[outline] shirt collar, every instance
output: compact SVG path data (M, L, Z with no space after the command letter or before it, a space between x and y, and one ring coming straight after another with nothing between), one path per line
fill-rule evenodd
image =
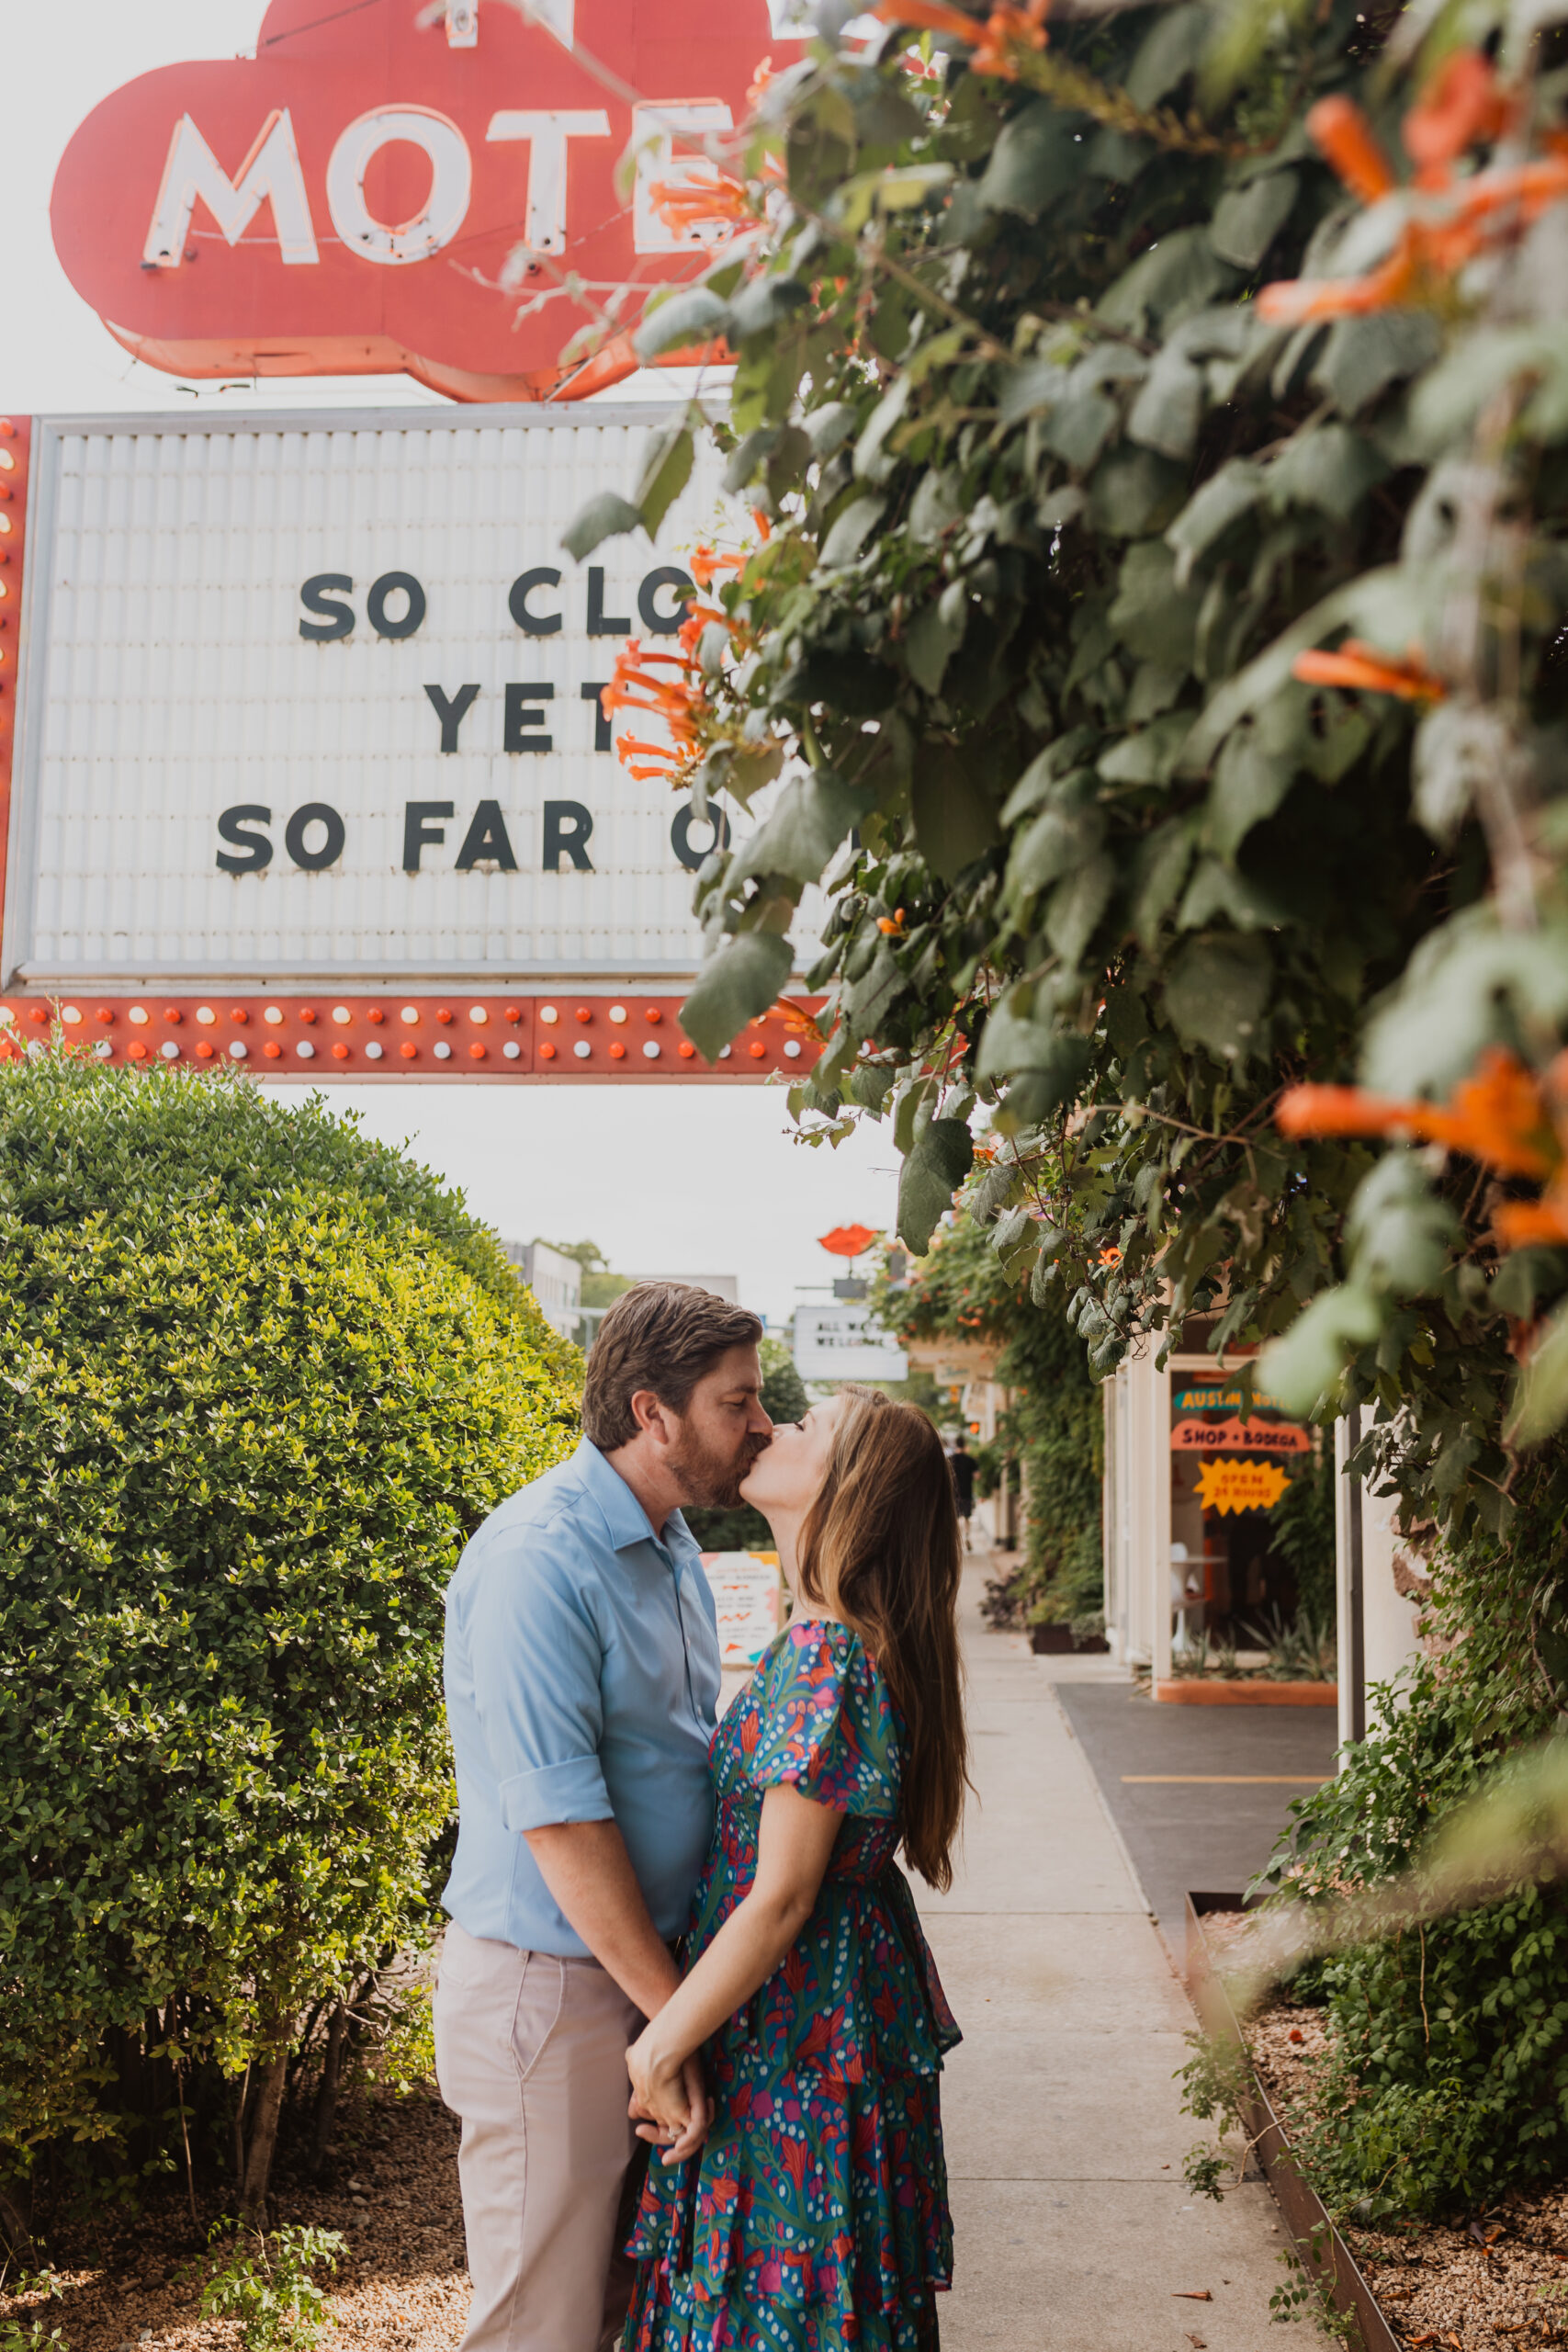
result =
M612 1546L617 1551L645 1541L660 1541L637 1497L593 1443L584 1437L577 1448L573 1462L587 1490L602 1510ZM666 1524L667 1534L683 1535L689 1544L692 1540L678 1512Z

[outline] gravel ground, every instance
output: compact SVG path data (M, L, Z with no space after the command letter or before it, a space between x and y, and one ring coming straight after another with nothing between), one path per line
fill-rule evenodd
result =
M1416 2224L1384 2231L1350 2226L1343 2233L1396 2337L1418 2352L1523 2352L1523 2346L1568 2341L1568 2187L1505 2194L1483 2213L1457 2225ZM1326 2038L1323 2010L1279 2001L1262 2009L1247 2027L1248 2048L1282 2122L1310 2111ZM1247 1937L1244 1914L1222 1914L1204 1918L1212 1949L1225 1961L1235 1958Z
M340 2131L333 2180L319 2188L283 2178L273 2200L274 2223L299 2222L343 2232L350 2249L327 2284L333 2325L322 2339L322 2352L439 2352L459 2344L469 2303L456 2160L458 2127L430 2088L402 2097L375 2092L351 2108ZM0 2295L0 2329L8 2318L59 2328L73 2352L225 2352L239 2343L239 2324L199 2320L201 2278L190 2271L206 2241L193 2227L182 2187L176 2194L163 2189L136 2220L56 2234L52 2246L61 2297Z

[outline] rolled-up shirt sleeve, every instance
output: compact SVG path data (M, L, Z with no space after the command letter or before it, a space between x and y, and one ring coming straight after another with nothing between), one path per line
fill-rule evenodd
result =
M479 1573L468 1627L477 1708L506 1827L518 1834L548 1826L614 1818L600 1759L603 1722L601 1636L564 1563L553 1557L536 1535L499 1550Z

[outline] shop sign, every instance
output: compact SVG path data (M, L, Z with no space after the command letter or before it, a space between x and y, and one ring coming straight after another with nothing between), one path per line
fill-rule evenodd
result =
M1177 1423L1171 1431L1171 1451L1218 1453L1251 1449L1272 1454L1291 1454L1309 1453L1312 1442L1308 1431L1298 1424L1251 1419L1245 1422L1234 1417L1221 1423L1189 1419Z
M457 0L422 9L418 0L271 0L252 58L193 62L146 73L96 106L68 144L51 199L54 245L69 278L120 343L146 364L187 376L405 373L459 400L544 398L560 382L563 347L604 319L630 327L648 289L693 277L733 224L719 217L666 220L660 192L712 187L718 175L700 144L745 118L748 88L766 51L776 69L800 52L772 36L766 0L730 0L717 12L693 0L536 0L532 9Z
M1173 1396L1173 1407L1177 1411L1195 1412L1223 1410L1239 1411L1277 1409L1277 1400L1261 1391L1245 1392L1239 1387L1207 1386L1181 1389Z
M1201 1510L1224 1515L1272 1509L1291 1483L1284 1469L1272 1462L1226 1459L1206 1463L1198 1476L1197 1492Z
M831 1306L796 1307L794 1321L794 1363L804 1380L902 1380L908 1376L908 1354L874 1321L870 1310L863 1304L837 1303Z

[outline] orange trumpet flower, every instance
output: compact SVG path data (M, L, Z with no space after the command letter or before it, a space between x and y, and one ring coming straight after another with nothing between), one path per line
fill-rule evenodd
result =
M985 34L972 59L974 72L1015 80L1021 52L1042 50L1047 43L1045 22L1049 0L1029 0L1029 6L1021 8L1005 0L987 19Z
M1519 111L1517 96L1504 90L1490 62L1475 50L1461 50L1445 60L1402 125L1403 142L1417 170L1417 184L1431 185L1428 175L1446 176L1449 168L1474 144L1494 141L1512 128Z
M1561 1174L1538 1202L1508 1202L1499 1204L1494 1215L1494 1231L1501 1246L1509 1250L1538 1244L1554 1245L1568 1240L1568 1187Z
M975 72L1016 79L1019 52L1042 50L1046 41L1045 21L1049 0L1031 0L1021 7L1003 0L983 22L942 0L881 0L872 13L882 22L944 32L973 49Z
M714 179L690 178L676 182L659 181L650 185L649 195L653 207L666 227L678 235L703 223L751 220L756 217L745 186L728 175L716 173Z
M1359 278L1278 281L1262 288L1257 300L1258 313L1268 324L1292 326L1365 313L1403 303L1415 288L1423 254L1420 232L1407 226L1389 260Z
M1269 324L1295 325L1369 313L1421 297L1430 280L1448 280L1479 253L1532 223L1551 205L1568 196L1568 152L1560 137L1549 140L1549 154L1460 181L1452 166L1475 142L1497 139L1517 118L1518 101L1500 85L1489 63L1475 51L1462 51L1449 59L1402 126L1404 143L1417 167L1415 183L1426 202L1416 217L1405 220L1390 257L1359 278L1277 282L1260 290L1258 313ZM1391 167L1368 122L1352 100L1339 96L1318 103L1307 115L1307 129L1346 185L1366 202L1376 203L1397 188Z
M1461 1153L1505 1174L1543 1178L1561 1166L1562 1154L1539 1079L1514 1054L1494 1046L1483 1054L1474 1074L1457 1086L1447 1105L1378 1096L1350 1086L1303 1084L1288 1090L1275 1110L1275 1123L1288 1136L1377 1136L1399 1130Z
M678 763L682 756L680 750L673 745L648 742L628 736L621 739L618 748L619 752L654 758L670 763Z
M1413 650L1402 662L1358 640L1348 639L1337 651L1313 650L1299 655L1292 666L1292 674L1301 682L1312 684L1387 693L1405 700L1441 701L1447 693L1444 684L1427 668L1418 650Z
M984 28L980 20L953 6L945 5L945 0L880 0L871 14L882 22L946 32L971 46L981 40Z
M740 554L720 554L709 546L699 546L691 557L689 568L698 587L708 589L719 571L727 570L740 571L746 559Z
M1304 121L1307 131L1346 186L1364 203L1372 204L1393 192L1397 184L1393 168L1362 110L1349 98L1341 95L1324 98L1310 109Z
M673 654L645 651L638 639L628 639L616 660L612 680L600 693L600 707L607 719L618 709L640 710L664 721L673 741L665 746L622 736L616 743L616 754L638 780L660 771L630 768L633 756L667 760L674 772L690 766L699 752L697 723L708 708L701 676L689 653ZM682 673L676 679L662 679L654 673L660 667Z
M1511 216L1503 225L1505 229L1531 224L1551 204L1568 194L1568 154L1559 153L1506 169L1485 171L1463 185L1453 213L1456 226L1473 229L1501 211Z

